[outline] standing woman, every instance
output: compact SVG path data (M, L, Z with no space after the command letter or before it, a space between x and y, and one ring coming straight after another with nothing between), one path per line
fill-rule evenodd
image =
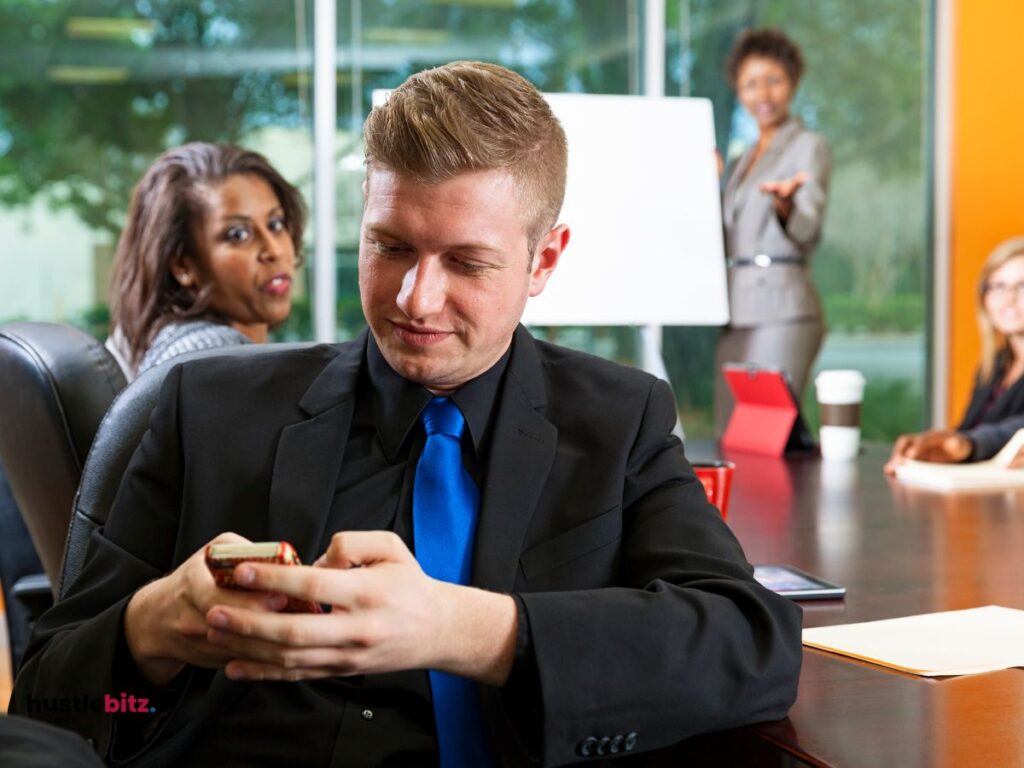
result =
M302 240L306 209L300 193L260 154L236 146L196 142L169 149L150 166L134 190L127 219L116 250L111 292L112 333L106 344L130 380L152 367L185 352L266 341L269 329L285 321L291 311L291 288Z
M831 158L825 138L804 128L800 120L790 115L790 106L805 67L801 51L781 30L756 29L744 32L736 41L727 63L727 74L741 104L758 123L759 140L740 157L727 174L723 205L731 321L719 339L716 350L715 424L720 435L732 410L732 398L721 377L722 364L730 362L782 368L788 374L797 397L801 399L811 366L820 348L825 332L820 300L810 278L810 258L821 237L827 203Z

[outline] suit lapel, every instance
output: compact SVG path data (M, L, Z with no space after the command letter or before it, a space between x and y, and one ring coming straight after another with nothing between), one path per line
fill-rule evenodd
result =
M760 182L770 180L778 180L778 174L777 163L782 154L786 151L796 133L800 130L800 122L795 118L790 118L785 124L780 127L748 176L748 180Z
M287 540L294 546L304 562L309 563L319 556L319 551L354 411L356 387L365 349L367 335L365 331L353 342L343 347L338 356L327 365L306 392L298 405L310 418L287 427L282 432L275 458L270 490L268 532L270 540Z
M754 148L749 149L742 157L732 178L741 179L737 183L732 210L736 211L742 208L747 198L755 192L759 192L758 187L763 181L777 180L778 171L775 165L801 127L800 121L796 118L790 117L779 129L764 152L753 166L749 167Z
M513 588L523 540L555 457L558 431L541 413L546 403L541 366L534 340L523 326L519 326L514 337L514 347L505 379L489 453L474 552L473 585L496 591L508 591Z

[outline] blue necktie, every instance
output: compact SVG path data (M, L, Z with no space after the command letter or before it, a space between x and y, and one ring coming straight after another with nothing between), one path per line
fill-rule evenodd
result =
M413 527L416 557L424 572L432 578L462 585L469 584L480 492L462 464L461 439L465 421L457 406L446 398L434 398L423 411L422 418L427 437L416 471L413 495ZM440 756L441 768L459 768L492 765L492 760L484 730L476 683L464 678L432 670L429 672Z

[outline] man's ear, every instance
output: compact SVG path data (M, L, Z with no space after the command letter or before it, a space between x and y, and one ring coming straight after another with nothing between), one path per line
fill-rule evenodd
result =
M529 297L538 296L543 291L548 279L555 269L562 253L567 246L570 238L570 230L566 224L560 224L548 232L538 245L531 267Z

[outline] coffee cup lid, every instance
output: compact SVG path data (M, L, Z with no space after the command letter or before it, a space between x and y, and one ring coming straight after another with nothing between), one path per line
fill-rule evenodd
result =
M851 385L863 387L866 383L866 379L860 371L854 370L837 370L824 370L819 372L815 379L815 384L818 385L824 384L829 385Z

